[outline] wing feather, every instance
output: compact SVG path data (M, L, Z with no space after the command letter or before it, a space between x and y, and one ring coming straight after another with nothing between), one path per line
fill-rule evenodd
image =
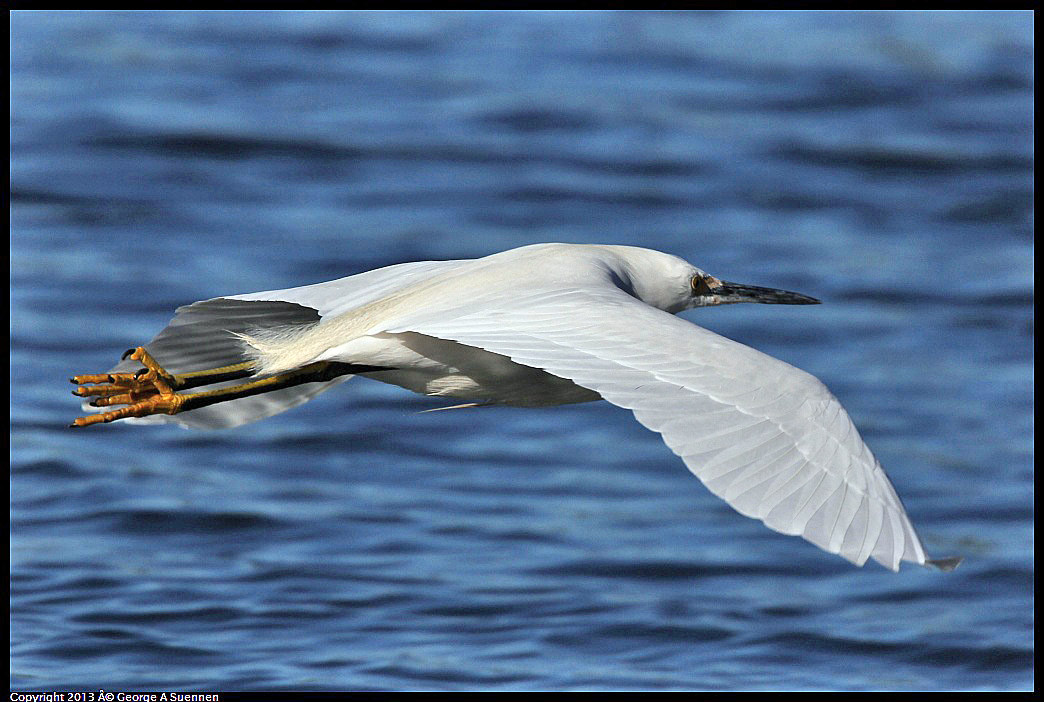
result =
M418 282L456 269L471 262L466 260L451 260L447 261L425 261L396 264L330 281L292 288L231 296L227 299L239 300L288 302L314 309L321 319L332 319L348 311L365 305Z
M707 487L741 513L761 520L776 531L799 536L860 566L870 558L895 571L902 560L926 564L924 550L893 487L836 398L813 376L771 357L647 305L614 288L605 290L564 290L530 291L521 297L492 293L464 308L404 314L384 325L387 332L414 332L451 340L505 355L521 364L540 368L599 393L604 399L633 411L639 422L657 433Z

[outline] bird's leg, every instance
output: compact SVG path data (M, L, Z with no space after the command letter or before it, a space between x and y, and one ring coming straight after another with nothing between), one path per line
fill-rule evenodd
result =
M177 390L250 376L256 366L251 362L177 375L170 374L155 362L142 347L129 354L130 359L141 361L146 368L135 373L122 373L74 376L73 383L104 383L96 387L79 387L73 394L83 397L98 395L90 404L99 407L118 405L128 405L117 409L76 419L71 426L78 427L133 417L143 417L158 414L174 414L195 409L226 401L291 387L305 383L327 381L343 375L387 370L386 367L358 365L326 361L313 363L293 370L235 386L197 393L178 393Z
M89 404L98 407L117 405L129 405L121 410L77 419L72 426L83 426L100 421L109 421L126 416L143 416L169 411L177 406L176 391L250 376L257 366L251 361L212 369L181 374L172 374L162 367L143 346L124 352L123 358L140 362L145 367L133 372L76 375L69 380L79 386L72 393L79 397L96 397ZM106 417L114 414L121 415L110 419Z
M258 369L256 363L252 361L210 369L174 375L177 384L175 389L185 389L248 377Z

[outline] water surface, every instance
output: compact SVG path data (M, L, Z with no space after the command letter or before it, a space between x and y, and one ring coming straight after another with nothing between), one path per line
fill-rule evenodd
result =
M11 128L11 687L24 690L592 689L1029 689L1033 679L1033 15L1026 13L920 13L42 14L12 15ZM967 557L956 573L856 567L735 513L701 486L664 445L623 410L601 403L544 410L495 409L419 414L439 403L361 378L279 417L223 433L111 426L76 433L65 428L78 409L65 378L110 367L124 349L152 338L179 305L214 296L312 283L402 261L470 257L544 241L641 245L672 252L725 279L802 291L825 301L813 307L742 306L685 313L689 319L807 369L837 394L888 471L932 555Z

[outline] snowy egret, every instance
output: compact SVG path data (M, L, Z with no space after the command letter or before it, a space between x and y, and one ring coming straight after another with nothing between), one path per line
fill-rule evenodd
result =
M666 444L712 492L741 513L783 533L797 535L860 566L870 557L895 571L902 560L952 571L960 558L929 559L891 483L837 400L816 378L787 364L673 316L685 309L733 303L814 304L819 301L797 293L725 282L672 255L630 246L535 244L476 259L403 263L316 285L216 298L179 308L174 319L147 345L133 349L108 373L72 377L77 397L90 397L91 415L76 419L74 427L121 420L176 422L192 428L230 427L267 417L302 403L356 374L433 396L467 400L460 408L492 404L539 407L604 399L632 411L641 424L661 434Z

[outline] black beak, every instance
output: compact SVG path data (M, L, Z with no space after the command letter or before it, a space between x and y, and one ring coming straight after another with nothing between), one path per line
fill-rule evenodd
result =
M720 285L710 289L711 294L719 297L720 304L741 303L782 304L797 305L820 304L820 300L799 293L776 289L738 284L725 281L721 281Z

